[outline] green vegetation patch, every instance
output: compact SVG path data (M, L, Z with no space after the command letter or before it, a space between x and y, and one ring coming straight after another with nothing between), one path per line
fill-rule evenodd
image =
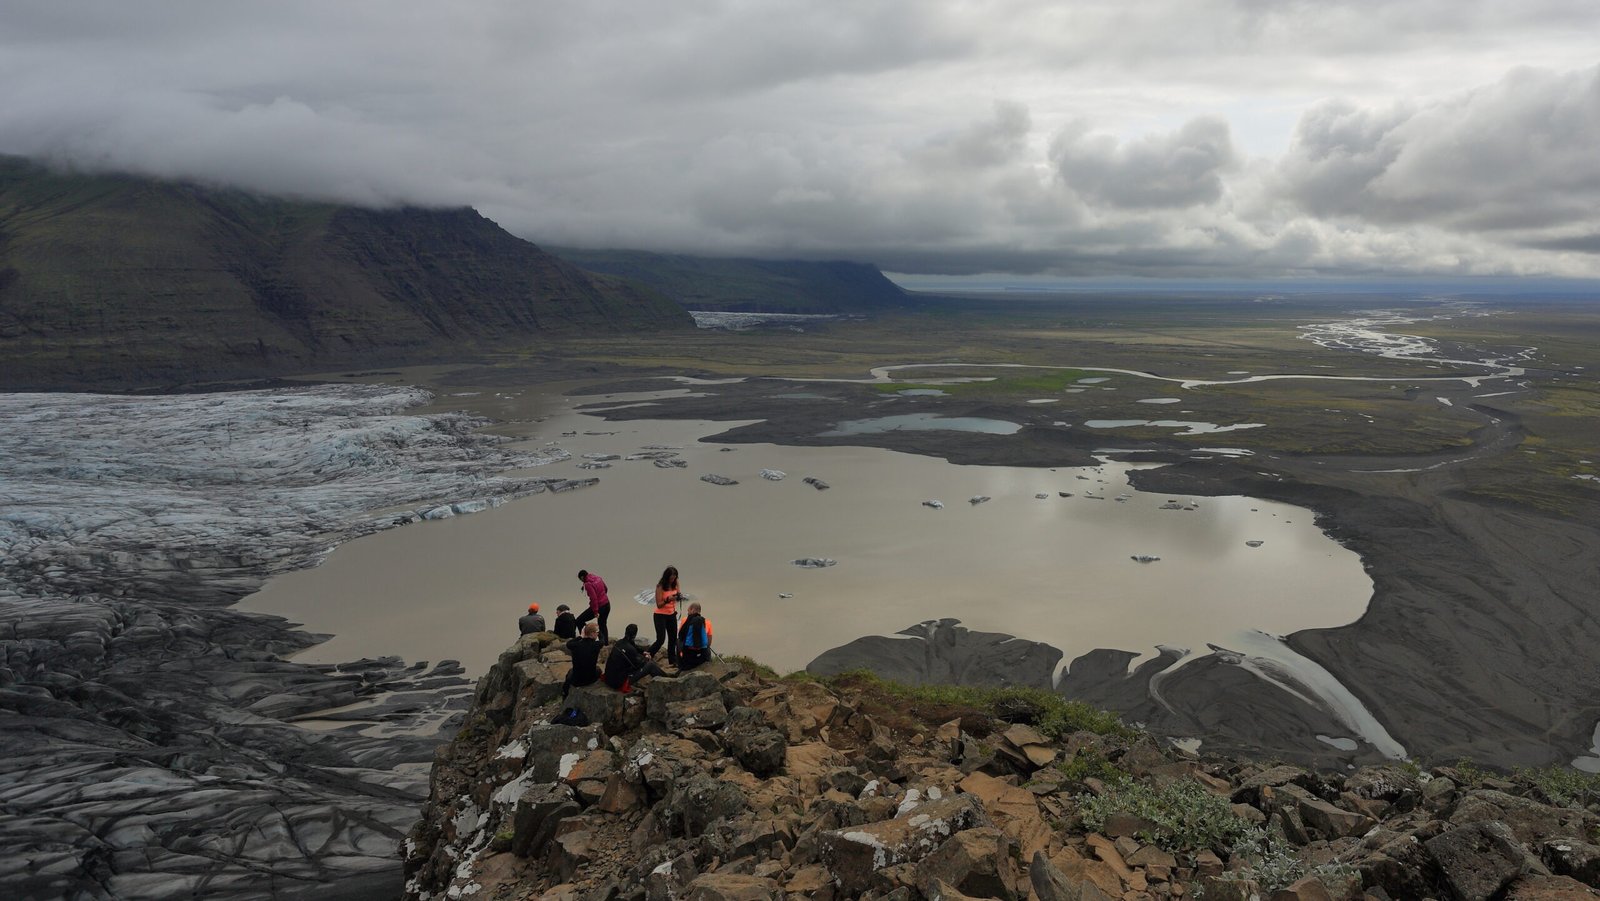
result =
M1082 794L1077 799L1084 824L1095 832L1103 829L1108 819L1117 814L1131 815L1147 821L1151 828L1141 830L1138 836L1142 841L1155 843L1169 852L1192 852L1208 849L1221 853L1254 836L1253 826L1232 811L1229 799L1215 795L1199 782L1189 779L1175 781L1157 786L1124 778L1107 784L1104 795Z
M1555 804L1566 807L1582 807L1600 800L1600 774L1584 772L1564 766L1553 766L1540 768L1520 769L1515 772L1517 776L1530 782Z
M1113 714L1080 702L1071 701L1044 689L1016 687L994 687L939 685L908 685L886 680L867 670L853 670L819 680L831 688L873 691L902 701L948 708L963 708L983 712L1008 721L1029 723L1049 738L1059 738L1074 732L1085 731L1097 734L1131 736L1137 733Z

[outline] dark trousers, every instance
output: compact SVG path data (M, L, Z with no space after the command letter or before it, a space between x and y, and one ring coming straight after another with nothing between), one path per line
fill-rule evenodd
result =
M610 603L600 605L597 617L592 608L586 610L577 617L575 621L581 636L582 627L592 619L598 621L599 631L599 639L603 647L609 640L607 622L610 611Z
M649 650L652 656L656 655L665 643L667 649L667 658L672 665L677 666L679 654L677 644L678 617L676 613L666 614L657 612L653 614L653 622L656 635L654 643Z

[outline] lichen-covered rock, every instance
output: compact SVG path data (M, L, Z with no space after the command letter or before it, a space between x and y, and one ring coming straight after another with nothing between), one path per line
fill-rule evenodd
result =
M979 827L955 833L915 866L916 883L923 893L932 897L934 885L943 883L965 894L982 898L1015 899L1015 887L1019 877L1013 858L1011 841L998 830L991 827Z
M769 727L757 730L735 732L727 737L728 748L743 767L755 775L765 778L777 774L784 767L788 745L782 733Z
M591 752L601 748L606 740L599 726L575 727L542 723L531 728L522 739L526 747L524 777L533 782L550 782L565 778L574 766Z
M665 725L670 704L701 698L713 694L720 694L722 686L716 676L703 670L695 670L670 679L654 679L645 686L646 712L648 720Z
M541 854L563 820L580 812L580 808L571 789L563 783L553 782L537 784L529 788L517 799L512 819L513 835L510 851L520 858Z
M716 730L723 726L727 717L727 711L719 691L694 698L668 703L662 720L663 724L668 730L681 733L690 730Z
M748 809L748 801L735 785L702 773L675 787L667 803L669 819L683 835L698 836L711 824L722 818L734 816Z
M834 874L846 896L857 896L871 887L876 871L896 864L917 862L934 850L952 835L963 830L990 824L979 802L970 795L959 795L926 803L890 820L826 832L820 836L821 860Z
M1445 882L1459 901L1489 901L1521 875L1544 868L1525 851L1505 824L1496 822L1482 822L1449 830L1425 842L1426 849L1436 863Z

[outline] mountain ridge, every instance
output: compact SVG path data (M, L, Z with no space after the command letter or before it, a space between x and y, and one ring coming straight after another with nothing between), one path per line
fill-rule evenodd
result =
M213 379L252 378L350 365L400 365L584 332L658 331L693 327L690 317L660 293L622 279L587 272L505 231L468 207L367 209L324 202L269 198L238 191L124 175L85 175L56 172L30 161L0 157L0 389L118 388Z

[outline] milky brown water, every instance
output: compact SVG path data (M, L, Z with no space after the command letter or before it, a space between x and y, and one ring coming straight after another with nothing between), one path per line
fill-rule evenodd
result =
M697 442L733 424L692 421L608 422L574 412L582 404L641 402L645 395L570 398L533 391L500 395L439 397L437 409L467 408L509 421L498 430L566 448L575 459L536 469L538 475L600 478L593 488L526 498L486 512L386 531L342 546L319 568L283 575L243 603L247 609L279 614L336 637L297 658L322 663L395 653L412 660L461 659L469 673L481 673L516 636L516 619L532 599L552 618L559 602L583 608L577 570L599 572L611 586L613 635L631 621L650 636L650 609L631 600L671 563L681 569L683 590L705 602L721 652L747 654L783 670L799 669L821 652L866 634L890 634L925 619L955 616L974 629L1009 633L1055 645L1071 658L1100 646L1150 652L1159 644L1203 650L1253 628L1276 634L1349 623L1362 614L1373 589L1357 556L1316 530L1308 510L1251 498L1199 498L1196 511L1158 509L1170 496L1139 493L1125 484L1126 465L1057 470L953 465L939 460L872 448L810 448ZM679 446L687 469L660 469L648 461L614 461L610 469L580 471L583 453L632 454L647 445ZM803 570L790 562L801 557L832 557L837 566ZM699 480L710 472L739 480L738 486L718 486ZM760 479L763 467L787 472L783 482ZM807 475L831 484L825 492L802 482ZM1160 556L1157 563L1134 563L1132 555ZM927 499L943 500L944 510L922 506ZM970 506L974 494L993 500Z

